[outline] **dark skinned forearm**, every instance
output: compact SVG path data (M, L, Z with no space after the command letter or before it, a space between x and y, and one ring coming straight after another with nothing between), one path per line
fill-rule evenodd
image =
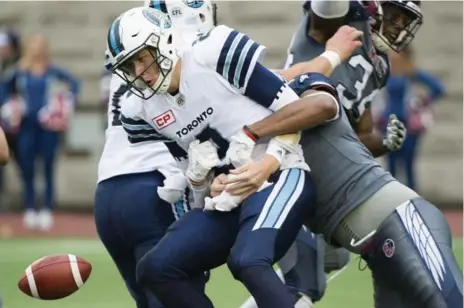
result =
M380 134L376 132L370 132L372 133L363 134L359 134L358 136L360 140L372 154L375 157L379 157L384 155L389 152L387 148L383 145L383 136Z
M282 135L284 134L295 133L302 130L314 127L323 123L327 120L334 117L336 110L332 101L325 95L319 95L321 96L304 97L282 108L260 121L248 126L257 136L261 137Z
M372 154L375 157L379 157L387 153L388 149L383 145L383 136L379 133L375 131L374 126L374 122L371 108L367 108L362 115L359 121L353 127L358 136L360 140Z

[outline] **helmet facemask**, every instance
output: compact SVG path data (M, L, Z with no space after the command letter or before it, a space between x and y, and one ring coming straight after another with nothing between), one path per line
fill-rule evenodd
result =
M376 45L386 45L397 52L404 50L414 38L416 33L422 24L423 22L423 17L418 6L412 1L402 2L404 1L382 1L375 13L371 15L372 19L372 28L374 35L374 39L377 40Z
M125 82L131 86L130 91L135 95L144 99L148 99L157 94L162 94L167 92L171 82L172 72L175 64L172 57L173 49L165 50L170 55L164 54L160 51L160 38L157 34L152 33L143 44L134 50L127 53L129 55L120 60L119 64L114 65L113 72L120 76ZM172 36L168 40L168 44L172 44Z

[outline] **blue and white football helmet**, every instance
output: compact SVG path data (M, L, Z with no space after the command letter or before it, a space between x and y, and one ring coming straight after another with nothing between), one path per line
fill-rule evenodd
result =
M178 50L175 43L176 37L171 21L168 15L158 10L147 7L139 7L128 10L117 18L112 24L108 32L106 58L106 67L119 76L130 85L132 86L131 91L137 96L147 99L157 93L166 93L170 85L173 69L179 58ZM132 65L131 58L144 49L148 49L153 58L153 64L146 66L156 65L158 68L159 76L153 85L148 85L141 76L142 74L137 75Z
M211 0L145 0L145 6L151 7L169 15L172 21L175 31L179 37L177 41L178 45L177 47L182 50L191 46L194 41L198 38L198 35L205 34L215 27L217 22L216 17L216 6Z

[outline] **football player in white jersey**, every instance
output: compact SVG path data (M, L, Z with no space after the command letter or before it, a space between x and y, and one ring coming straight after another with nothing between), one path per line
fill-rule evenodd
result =
M155 138L179 145L183 151L175 155L185 168L189 181L197 195L207 196L211 169L231 164L237 167L253 160L260 161L258 165L272 175L262 190L246 198L232 198L226 194L207 200L205 207L214 211L192 210L175 223L161 242L141 259L137 266L137 278L139 283L150 288L165 307L212 307L212 302L194 284L204 272L227 262L235 278L242 282L262 307L293 307L294 300L271 267L289 247L304 220L312 212L313 188L308 169L297 146L299 134L284 135L263 141L256 146L242 129L246 124L255 122L298 98L283 80L259 63L265 48L251 40L245 35L225 26L219 26L199 38L192 48L183 52L180 58L176 47L177 38L169 18L157 10L138 8L125 12L113 22L108 35L109 67L130 85L132 93L147 100L143 102L133 96L123 102L121 120L132 142ZM326 100L338 108L338 104L333 96L327 95ZM352 28L354 38L360 35ZM250 147L242 147L249 139ZM194 205L201 206L199 199ZM196 6L200 1L191 1Z
M118 75L112 75L110 84L107 116L108 120L105 144L98 168L98 183L95 198L95 220L98 233L101 240L110 254L136 303L138 308L158 308L162 306L153 296L143 290L136 282L136 265L139 259L161 239L169 225L185 212L189 210L189 204L185 189L187 185L185 177L178 167L169 149L175 152L177 148L161 143L146 142L150 140L157 140L156 137L143 139L145 142L134 145L130 145L120 120L120 105L129 91L129 86ZM156 7L160 10L173 12L175 10L184 14L172 18L184 39L180 47L190 47L198 32L210 30L214 25L213 5L208 1L204 1L202 6L192 7L179 0L168 1L146 1L146 7Z

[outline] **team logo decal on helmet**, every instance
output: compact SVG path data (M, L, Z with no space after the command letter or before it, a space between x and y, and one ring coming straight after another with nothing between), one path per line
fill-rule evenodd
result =
M144 17L155 25L159 27L166 28L170 28L172 25L168 15L164 14L157 10L147 9L143 9L142 13Z
M204 3L204 1L202 0L183 0L183 1L188 7L195 8L200 8Z

